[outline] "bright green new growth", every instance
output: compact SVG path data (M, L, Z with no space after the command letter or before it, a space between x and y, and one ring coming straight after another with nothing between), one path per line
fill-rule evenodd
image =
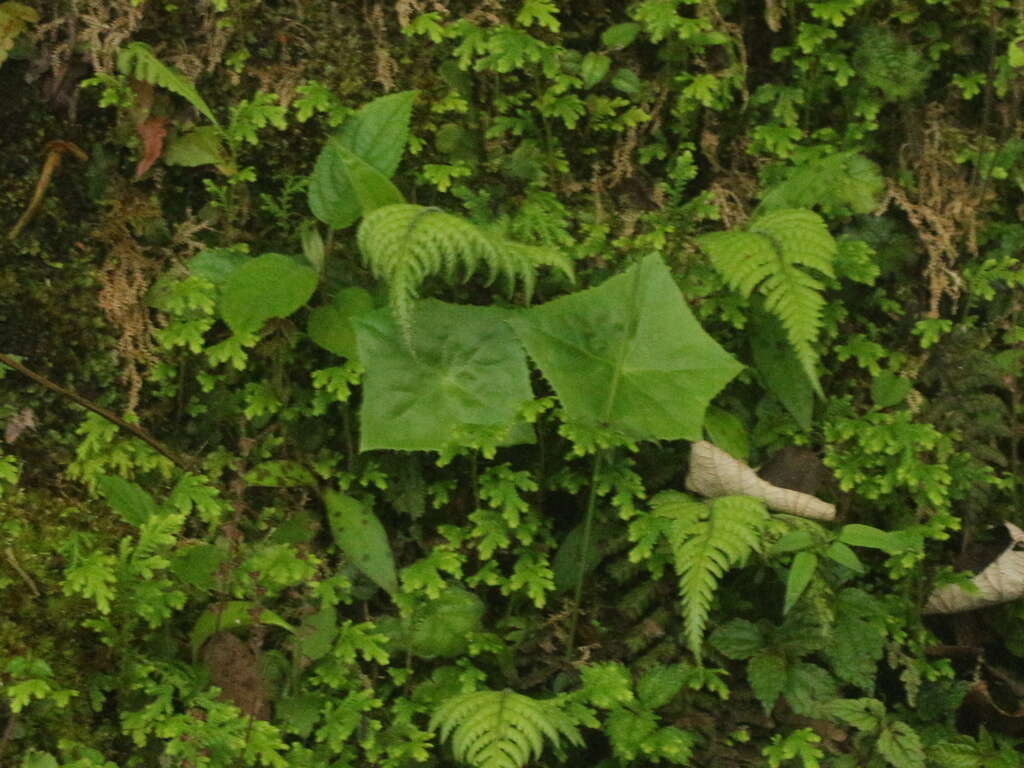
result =
M769 518L762 502L747 496L728 496L706 501L698 501L683 493L668 491L657 494L650 502L655 515L670 518L671 522L666 532L673 554L686 626L685 633L690 651L700 660L703 636L713 597L719 582L728 570L741 564L750 553L760 551L762 531Z
M545 738L558 746L563 738L573 744L583 746L580 734L568 716L554 704L522 695L509 690L495 691L490 690L457 695L447 699L438 707L430 721L430 730L440 729L440 741L450 738L455 759L478 768L521 768L542 755Z
M442 275L449 284L455 282L457 270L462 268L464 281L482 267L488 271L487 284L502 276L510 293L521 282L528 304L535 284L535 270L541 266L556 267L573 280L572 264L564 255L553 249L529 246L509 241L486 232L465 219L446 213L439 209L410 204L397 204L380 207L365 216L358 230L358 244L365 261L375 276L387 282L393 311L407 339L411 337L412 301L417 297L421 284L431 275Z
M174 68L164 64L156 56L149 45L139 42L131 42L123 47L118 56L118 70L137 79L166 89L184 98L203 115L217 126L218 122L209 106L200 95L192 82Z
M710 256L712 263L732 288L748 298L755 289L765 296L765 307L780 320L805 373L818 393L822 394L815 368L817 354L813 346L819 332L824 304L822 281L809 272L808 268L830 277L834 277L833 262L837 253L837 246L820 216L806 209L779 209L766 214L753 221L746 232L733 231L707 234L697 238L699 244Z

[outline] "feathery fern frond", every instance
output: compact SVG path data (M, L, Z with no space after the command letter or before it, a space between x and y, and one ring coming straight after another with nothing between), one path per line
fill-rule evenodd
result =
M509 241L486 232L463 218L446 213L439 209L410 204L396 204L381 207L365 215L358 231L358 245L374 275L387 283L395 316L407 337L411 334L411 306L423 281L431 275L443 275L450 284L457 279L457 271L461 268L463 281L479 269L486 268L488 284L502 276L510 292L520 281L529 301L535 282L535 272L540 265L559 268L572 280L572 265L565 256L553 249L529 246Z
M528 697L506 689L502 691L480 691L457 695L445 700L433 714L429 726L431 730L440 730L440 741L450 738L455 759L478 768L521 768L531 761L539 758L543 750L545 737L557 746L563 738L574 744L582 746L580 734L569 717L553 703Z
M698 243L709 255L713 264L731 287L748 297L755 289L765 296L765 307L779 318L805 372L817 391L822 394L815 370L817 355L813 347L819 331L824 303L822 282L803 268L810 268L830 277L834 276L833 263L838 247L819 215L807 209L778 209L757 218L745 232L733 231L707 234L697 237Z
M198 92L192 82L176 69L165 64L158 59L150 46L140 42L131 42L124 46L118 54L118 70L137 79L166 89L184 98L215 125L219 124L211 109Z
M762 532L770 517L761 501L747 496L726 496L706 501L698 501L683 493L667 491L658 494L650 501L654 514L672 519L667 535L673 553L686 626L685 633L690 651L700 660L703 635L713 597L719 581L729 569L739 564L752 552L761 550Z

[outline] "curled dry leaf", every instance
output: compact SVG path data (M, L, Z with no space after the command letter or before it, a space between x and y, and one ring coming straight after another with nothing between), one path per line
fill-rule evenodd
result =
M1012 523L1004 522L1010 534L1011 543L1004 552L974 577L972 581L978 593L969 593L958 585L945 585L933 591L923 611L930 614L946 614L968 611L1014 600L1024 596L1024 551L1017 551L1017 547L1024 543L1024 531Z
M698 441L692 445L689 471L686 481L686 489L710 498L738 494L747 495L760 499L772 510L819 520L830 521L835 518L835 506L808 494L775 486L759 477L752 468L707 441Z
M10 417L5 428L4 437L5 442L10 443L14 442L26 431L35 428L36 424L34 411L30 407L26 407Z

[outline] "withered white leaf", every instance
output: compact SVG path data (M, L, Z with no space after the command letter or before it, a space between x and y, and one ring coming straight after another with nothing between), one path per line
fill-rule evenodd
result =
M5 443L14 443L26 430L33 429L36 425L34 412L30 407L26 407L9 418L5 429L4 436Z
M1019 551L1015 548L1024 544L1024 531L1012 523L1004 522L1011 536L1011 543L1000 555L973 578L972 582L978 591L973 594L968 592L958 585L945 585L933 591L923 611L928 614L945 614L969 611L1015 600L1024 596L1024 551Z
M707 441L698 441L692 445L689 471L686 481L686 489L710 498L738 494L753 496L763 501L770 509L791 514L819 520L830 521L835 518L835 506L808 494L776 486L758 477L751 467Z

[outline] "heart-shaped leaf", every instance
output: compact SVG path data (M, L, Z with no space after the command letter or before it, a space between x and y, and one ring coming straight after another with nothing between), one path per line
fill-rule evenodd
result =
M458 437L459 430L480 427L498 430L515 426L521 405L532 398L525 355L506 319L516 313L493 307L462 306L427 300L415 303L411 322L415 332L409 345L389 310L380 310L354 318L360 357L367 370L363 383L363 403L360 414L361 449L442 450Z
M279 254L266 254L251 260L234 270L224 283L220 307L221 314L235 333L239 334L257 331L267 319L288 316L306 303L315 290L318 278L314 270L299 263L287 256Z

